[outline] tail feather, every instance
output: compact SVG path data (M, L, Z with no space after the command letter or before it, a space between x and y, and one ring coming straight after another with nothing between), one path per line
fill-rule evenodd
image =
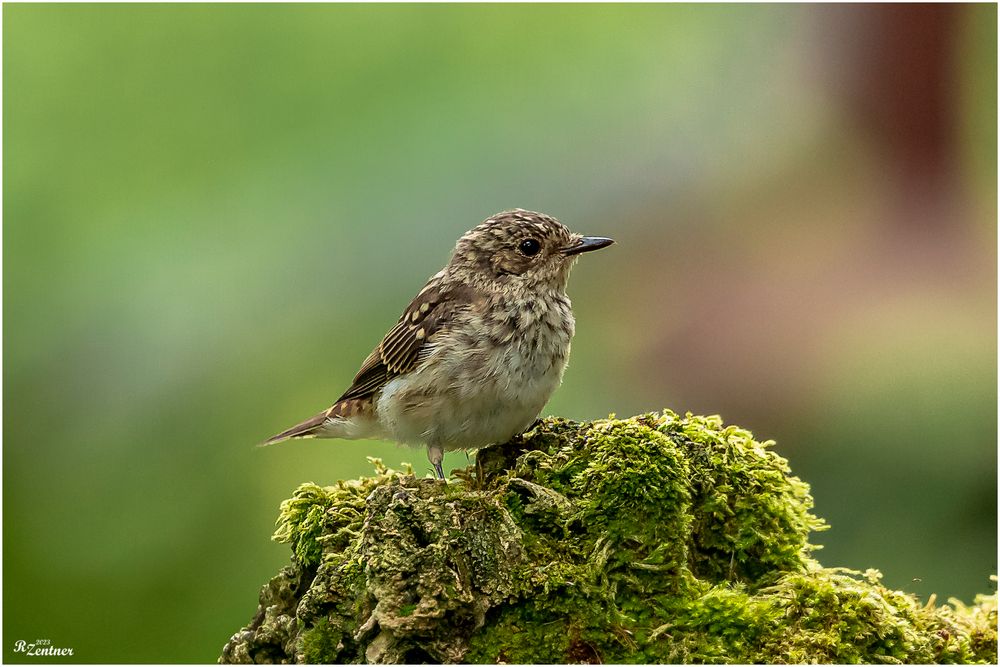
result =
M316 433L321 430L328 417L328 410L317 415L277 434L260 443L258 446L263 447L279 443L292 438L305 438L316 437Z
M352 436L352 431L344 426L349 426L353 420L359 419L364 420L372 414L372 401L368 397L359 399L348 399L340 400L328 409L311 418L275 435L260 443L261 447L279 443L289 439L298 438L327 437L339 437L354 438L359 437L356 432Z
M267 439L258 446L263 447L276 444L292 438L352 438L366 437L371 432L362 426L372 415L373 405L370 397L363 398L346 398L336 402L330 408L309 419Z

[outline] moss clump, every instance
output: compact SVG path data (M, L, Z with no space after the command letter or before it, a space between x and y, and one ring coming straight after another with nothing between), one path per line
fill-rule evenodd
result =
M549 418L515 441L480 451L474 468L457 471L458 483L445 484L376 466L376 476L327 487L305 484L282 506L274 539L291 544L294 561L263 589L257 616L225 646L221 662L472 662L476 663L651 662L996 662L996 595L979 597L973 606L921 604L912 596L882 587L876 573L822 568L813 558L808 534L826 527L812 513L808 486L790 474L786 461L744 431L713 418L665 413L579 423Z

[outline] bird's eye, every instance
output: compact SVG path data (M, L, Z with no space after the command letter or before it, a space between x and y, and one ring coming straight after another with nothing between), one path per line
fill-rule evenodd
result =
M540 250L540 244L538 240L534 239L524 239L519 245L519 251L526 256L535 256Z

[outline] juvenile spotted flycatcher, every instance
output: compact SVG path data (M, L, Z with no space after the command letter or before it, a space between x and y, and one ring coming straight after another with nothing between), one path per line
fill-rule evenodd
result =
M431 278L362 365L349 389L327 410L266 440L268 445L292 438L383 438L411 445L425 445L438 477L444 479L442 464L444 451L477 448L506 441L530 427L562 379L574 333L574 319L565 289L570 271L579 254L612 245L611 238L579 236L549 215L518 209L496 214L461 237L447 266Z

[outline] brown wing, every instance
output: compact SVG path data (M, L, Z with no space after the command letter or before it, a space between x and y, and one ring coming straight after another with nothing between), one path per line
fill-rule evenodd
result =
M395 376L411 371L418 365L421 352L432 338L450 325L456 313L469 306L474 298L474 291L464 286L443 286L437 278L431 280L406 308L397 323L385 336L381 342L364 361L350 388L339 398L338 402L372 396Z
M432 338L450 325L456 313L470 306L477 294L470 288L463 286L441 287L439 278L434 277L408 306L399 320L362 364L350 388L327 410L268 439L263 445L273 444L292 438L305 438L322 436L329 420L334 417L349 417L372 409L371 397L392 378L412 370L420 364L420 353L433 343Z

